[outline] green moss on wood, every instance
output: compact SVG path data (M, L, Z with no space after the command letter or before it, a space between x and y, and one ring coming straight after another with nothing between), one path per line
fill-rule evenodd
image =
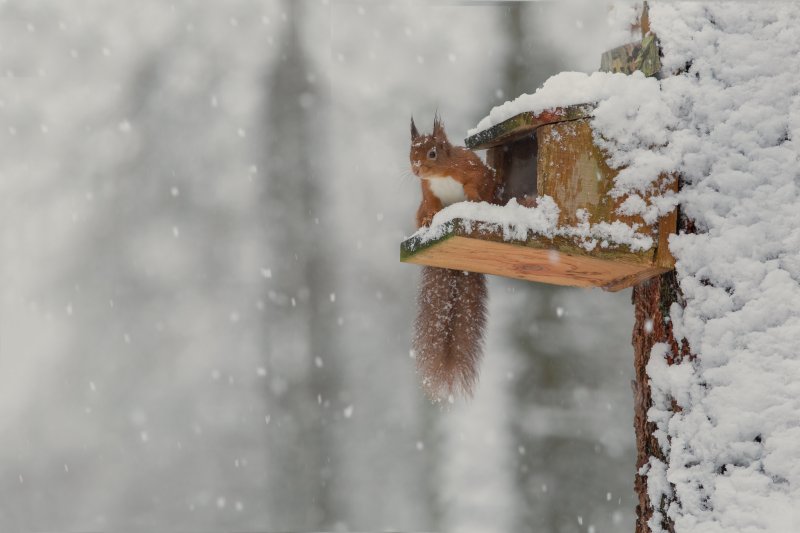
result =
M471 149L486 149L518 138L530 132L543 125L589 117L595 107L594 103L561 107L543 111L539 113L527 112L522 113L465 139L465 145Z
M455 219L445 223L441 229L440 237L429 240L424 240L419 236L413 236L401 242L400 247L400 257L401 261L405 261L410 257L420 252L446 240L457 234L457 228L463 226L461 219Z
M601 57L600 71L609 72L631 74L636 71L641 71L647 76L657 76L661 68L657 37L650 33L645 36L641 42L630 43L604 52Z
M640 265L648 265L653 263L655 248L640 252L633 252L628 245L611 243L611 247L603 248L598 245L590 251L585 249L581 244L580 238L559 236L552 238L536 233L530 232L526 240L508 240L504 238L502 229L497 226L477 221L466 222L461 219L455 219L446 223L442 229L440 237L425 242L418 236L412 237L402 242L400 248L400 261L406 261L421 252L456 236L471 238L508 244L510 246L521 246L530 248L551 250L575 256L582 256L609 261L630 263Z

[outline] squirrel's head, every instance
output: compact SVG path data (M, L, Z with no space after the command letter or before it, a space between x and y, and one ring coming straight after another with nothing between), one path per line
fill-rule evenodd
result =
M450 159L453 147L448 141L442 121L437 113L434 119L433 130L432 134L421 135L415 125L412 116L411 123L411 138L410 159L412 171L415 175L421 178L428 176L446 175L451 163Z

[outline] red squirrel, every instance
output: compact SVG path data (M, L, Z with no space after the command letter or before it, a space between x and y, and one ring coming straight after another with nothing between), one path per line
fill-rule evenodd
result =
M486 280L483 274L424 266L422 270L422 277L417 301L418 307L413 344L418 372L421 376L423 388L431 399L451 398L457 395L470 396L478 377L486 318ZM412 117L410 159L412 171L420 180L422 189L422 200L416 215L417 227L428 226L437 212L448 205L462 201L479 201L496 202L497 187L495 171L485 165L477 155L464 147L452 145L447 139L442 121L436 115L432 134L422 135L418 132Z

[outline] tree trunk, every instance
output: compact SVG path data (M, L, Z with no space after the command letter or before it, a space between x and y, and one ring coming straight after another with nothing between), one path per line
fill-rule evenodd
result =
M264 301L270 302L276 293L284 302L267 307L262 340L268 355L268 372L286 382L282 392L265 391L276 431L268 433L267 448L273 461L268 492L272 529L332 529L343 512L340 498L334 487L339 471L335 455L338 451L337 426L329 423L323 403L335 398L340 388L333 336L333 304L329 301L333 262L325 236L325 226L317 222L326 219L324 183L321 179L325 156L319 137L325 135L322 116L326 108L319 90L308 78L314 69L309 53L303 46L303 35L309 27L305 3L283 0L287 22L281 37L280 54L265 80L268 97L262 134L267 141L262 164L268 177L260 191L263 208L261 227L266 228L274 279L264 286ZM301 104L304 98L313 106Z
M638 498L635 533L651 533L648 522L653 516L655 509L659 510L663 519L660 525L665 531L674 532L674 525L665 512L671 501L664 497L659 502L651 502L647 490L648 479L644 468L652 457L668 464L668 459L664 454L655 436L656 424L647 420L648 409L653 405L650 384L646 369L653 346L657 343L665 343L670 347L667 357L667 364L675 364L692 355L685 338L679 342L674 335L669 312L673 302L685 307L675 270L634 286L632 298L635 308L635 322L632 341L634 349L635 380L632 384L634 396L634 421L637 449L635 488ZM682 230L690 229L691 223L678 220ZM671 408L675 413L681 408L673 400Z

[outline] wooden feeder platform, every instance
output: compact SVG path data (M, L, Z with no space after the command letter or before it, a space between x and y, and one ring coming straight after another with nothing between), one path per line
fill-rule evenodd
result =
M587 251L577 239L529 234L525 240L505 240L500 229L490 229L492 224L449 222L436 240L424 242L418 237L409 238L401 244L401 260L410 263L491 274L550 284L583 287L598 287L611 291L621 290L674 268L674 261L667 248L668 235L675 232L678 217L674 211L653 225L647 225L640 217L618 215L616 210L625 198L613 198L610 194L617 171L610 168L602 151L594 144L590 122L593 105L588 104L548 110L541 113L522 113L466 140L467 147L488 150L487 159L506 185L504 204L509 198L536 194L551 196L560 209L558 226L575 226L579 223L578 210L586 210L590 223L621 221L629 225L638 224L640 233L653 238L654 246L647 251L632 251L630 247L609 242L605 248L599 244ZM677 187L676 180L672 179L669 188Z
M478 272L559 285L601 288L614 291L629 287L674 268L674 259L668 250L668 236L676 231L678 213L674 210L653 224L646 224L641 217L619 215L616 210L626 198L615 198L610 195L617 172L609 166L604 153L595 145L590 120L595 107L592 102L520 114L466 139L468 149L487 149L487 163L494 168L503 187L502 205L512 198L521 199L547 195L553 198L560 210L558 226L576 226L580 221L577 212L584 209L591 224L621 222L638 228L637 232L652 237L654 247L645 251L633 251L627 246L611 242L586 250L577 239L529 234L525 240L504 240L501 230L475 221L465 224L456 219L446 225L437 239L425 242L418 237L409 238L401 244L401 261L444 268ZM659 76L661 68L657 37L650 32L648 10L645 2L641 19L642 40L607 51L601 57L601 71L630 74L638 70L649 76ZM661 189L677 191L678 184L675 176L661 176Z
M527 240L504 240L501 230L464 229L477 224L463 224L461 220L455 219L447 224L440 238L423 243L419 237L408 238L401 244L401 261L416 264L476 272L557 285L589 288L599 287L612 292L629 287L672 269L674 261L666 251L666 242L659 242L657 246L645 252L633 252L626 248L586 250L570 239L561 237L550 239L541 235L530 235Z

